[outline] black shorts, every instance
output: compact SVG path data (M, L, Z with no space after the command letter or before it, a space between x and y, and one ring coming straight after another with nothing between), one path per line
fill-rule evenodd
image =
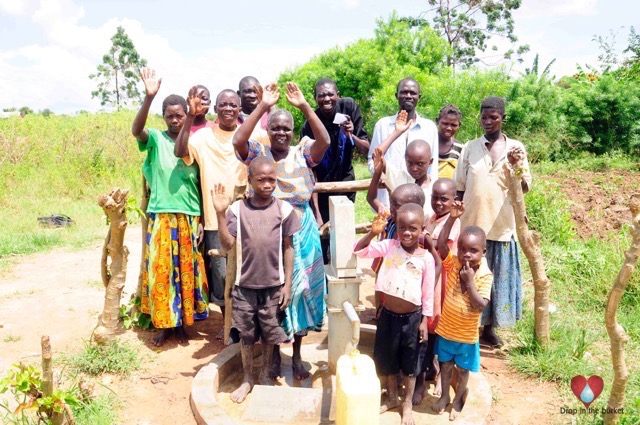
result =
M419 357L420 367L420 372L427 372L427 378L432 378L435 373L434 360L435 355L434 350L436 342L438 335L434 333L429 333L427 343L423 343L419 349L420 353Z
M398 314L391 312L383 307L377 325L374 348L374 359L378 375L383 376L396 374L401 370L407 376L416 376L419 372L419 333L418 328L422 319L421 310L405 314Z
M233 305L231 337L234 343L241 341L246 345L252 345L261 340L265 344L280 344L286 341L287 337L280 325L280 313L284 313L279 310L279 299L281 291L281 286L259 289L246 288L235 285L232 292Z

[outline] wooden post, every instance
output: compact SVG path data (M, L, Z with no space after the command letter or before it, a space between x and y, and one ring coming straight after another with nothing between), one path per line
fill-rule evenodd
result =
M550 339L549 332L549 295L551 283L546 273L543 259L540 248L540 235L536 232L529 230L523 191L521 183L524 166L522 156L513 167L508 163L504 166L508 181L510 200L514 211L518 241L529 263L534 285L534 304L535 336L537 341L543 346L547 345Z
M49 336L43 335L41 338L42 362L42 393L43 397L48 397L52 395L54 390L53 371L53 366L50 340ZM64 413L60 413L56 412L52 409L46 413L50 417L52 425L61 425L64 423L65 413L68 417L67 424L74 424L75 422L71 411L65 403Z
M118 317L121 295L126 279L126 270L129 251L124 244L124 235L128 223L126 215L126 202L129 190L122 190L115 188L107 194L100 195L97 202L103 209L110 221L109 231L104 243L101 264L102 277L105 288L105 298L104 307L96 328L93 333L93 338L99 343L104 343L113 340L118 327ZM112 258L111 263L107 264L108 257Z
M614 377L607 407L612 412L619 411L624 405L624 396L629 374L625 360L624 344L630 339L617 320L617 311L619 303L640 256L640 194L633 194L630 200L630 208L632 215L632 225L631 229L632 241L631 247L625 253L625 261L617 277L609 294L605 314L605 321L607 330L611 343L611 354ZM604 424L618 424L620 420L620 413L608 413L604 417Z

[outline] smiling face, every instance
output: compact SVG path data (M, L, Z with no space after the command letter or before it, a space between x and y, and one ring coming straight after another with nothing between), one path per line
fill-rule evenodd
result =
M242 111L246 114L250 114L257 106L259 102L257 94L254 87L260 83L254 79L243 79L239 85L238 93L240 97Z
M215 109L218 117L220 128L226 131L230 131L235 129L240 109L239 108L240 100L237 94L231 90L224 90L217 96Z
M439 134L444 138L448 140L455 136L460 127L460 121L457 116L452 114L447 114L437 120Z
M263 164L251 171L251 175L249 177L249 182L252 187L254 192L254 196L265 200L271 197L274 190L275 190L277 177L275 167L271 164Z
M456 189L452 180L448 179L439 179L434 184L432 188L431 203L432 208L437 217L442 217L450 212L454 201L456 198Z
M396 96L398 101L399 109L404 110L408 112L413 112L415 109L420 98L420 89L418 84L414 81L409 79L410 80L403 80L398 84Z
M163 117L168 128L168 132L172 134L177 136L184 124L187 116L186 112L182 105L169 105L165 110Z
M280 152L284 152L288 150L293 136L293 122L291 118L284 114L279 114L271 116L268 124L268 134L271 145L271 149Z
M481 115L480 122L486 135L493 134L501 131L501 125L505 116L500 110L496 109L481 109Z
M326 116L330 116L334 114L336 110L337 103L339 98L339 93L335 84L329 83L325 83L320 85L315 88L315 97L319 110L322 114Z
M423 218L425 217L411 211L402 211L397 214L397 237L402 245L406 249L414 249L417 247L419 239L423 226Z
M486 251L486 244L483 238L475 234L463 233L459 236L458 243L458 250L457 255L458 259L463 265L468 262L471 267L477 267L480 263Z

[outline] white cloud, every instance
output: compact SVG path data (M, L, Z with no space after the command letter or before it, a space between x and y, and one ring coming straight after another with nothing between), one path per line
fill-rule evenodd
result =
M167 39L160 35L147 32L139 21L128 19L112 19L95 28L78 24L84 15L84 9L70 0L44 0L14 1L0 0L0 11L13 15L31 16L33 23L43 32L45 43L41 45L30 45L0 52L0 75L11 76L0 80L0 90L3 94L3 102L0 107L19 106L27 105L35 110L48 108L57 113L69 113L79 109L96 110L100 108L99 100L90 98L91 91L95 89L96 83L88 78L89 74L96 72L96 68L111 45L111 39L118 25L122 25L140 53L164 78L158 99L172 93L186 95L189 87L195 84L206 84L214 95L224 88L235 88L240 78L248 74L255 75L264 83L275 79L286 67L301 63L322 49L314 47L293 49L283 48L255 48L251 50L217 49L204 50L194 59L187 57L172 47ZM161 102L156 102L152 110L159 111Z
M514 13L516 19L530 19L543 17L548 18L562 16L592 16L597 14L598 0L528 0L523 2L521 7Z
M353 9L357 8L360 5L361 1L359 0L345 0L345 4L348 10L349 9Z

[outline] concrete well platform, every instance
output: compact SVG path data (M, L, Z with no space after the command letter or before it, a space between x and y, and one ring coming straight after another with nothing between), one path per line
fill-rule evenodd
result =
M191 395L191 406L197 423L201 425L270 424L333 424L335 415L335 377L329 373L327 361L327 333L311 333L303 339L302 355L305 366L310 369L311 377L300 382L294 380L291 371L291 345L282 345L283 358L282 371L285 376L272 387L255 386L245 402L239 405L232 402L229 396L242 381L242 370L238 344L227 347L199 371L192 382ZM458 425L483 424L490 411L491 403L491 388L482 374L471 374L469 384L470 394L463 411L453 423ZM414 414L417 424L450 424L447 413L439 416L431 412L430 407L437 399L428 395L419 406L414 406ZM371 356L376 326L361 325L360 351ZM380 425L399 424L401 420L398 408L380 415ZM260 357L258 353L255 367L256 379L259 372Z

